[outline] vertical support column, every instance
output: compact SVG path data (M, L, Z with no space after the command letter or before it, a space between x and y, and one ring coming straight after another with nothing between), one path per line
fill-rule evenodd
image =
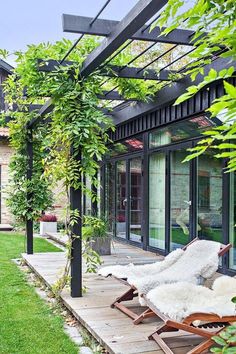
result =
M31 182L33 170L33 138L32 129L29 129L27 139L27 147L26 145L27 153L27 160L28 164L27 169L27 183ZM27 218L26 222L26 226L27 246L27 254L33 254L33 220ZM32 196L33 198L32 192L28 191L27 194L26 198L29 205L29 211L32 211L32 205L31 207L32 200Z
M82 297L82 213L82 191L81 187L77 188L71 187L70 190L70 197L71 211L76 210L80 213L77 222L72 227L72 234L71 263L71 297ZM74 149L72 145L71 150L71 154L78 163L81 159L81 151L74 156ZM78 182L82 183L82 176L80 175Z
M82 197L83 199L82 207L83 211L83 215L86 215L86 193L84 192ZM87 175L83 174L83 187L86 188L86 176Z
M92 199L91 206L91 210L92 216L93 216L97 217L98 215L98 204L97 199L93 200ZM98 197L98 193L97 188L92 182L91 188L93 195L96 195L96 199ZM96 180L98 176L98 172L96 172L95 176Z

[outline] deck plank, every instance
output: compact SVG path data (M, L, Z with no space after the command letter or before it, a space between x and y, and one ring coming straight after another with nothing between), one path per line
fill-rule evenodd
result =
M82 298L71 298L68 289L64 289L61 295L61 299L64 304L90 333L99 341L110 354L159 354L163 353L156 343L147 339L150 334L161 324L161 320L157 318L151 318L147 320L142 324L137 326L133 325L132 320L116 309L112 309L110 305L114 300L118 296L128 288L112 278L104 278L97 275L84 273L83 276L83 283L89 289ZM65 252L55 252L53 253L40 253L32 255L22 254L25 261L34 272L50 287L61 277L66 260ZM153 262L162 259L162 257L129 245L126 245L115 242L112 251L112 256L103 256L103 264L107 265L114 264L127 264L131 262L137 264L141 264ZM168 344L176 354L185 354L200 342L199 338L195 336L184 335L180 337L175 337L165 339ZM127 302L138 314L143 309L139 307L138 298L131 302Z

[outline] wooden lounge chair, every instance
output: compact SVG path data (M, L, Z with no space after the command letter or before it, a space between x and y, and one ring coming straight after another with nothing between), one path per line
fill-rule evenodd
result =
M126 278L120 278L115 276L111 274L107 275L110 276L128 287L128 290L123 293L122 295L115 299L115 300L111 305L112 308L116 308L128 316L132 319L134 324L138 324L140 323L145 319L152 317L156 317L156 314L149 308L148 308L139 315L123 304L122 302L129 301L133 300L133 299L139 295L137 289L134 285L130 284ZM221 257L232 247L231 244L223 245L222 243L220 250L218 254L219 257ZM199 241L199 238L195 238L188 244L182 248L184 251L188 249L191 245L197 241Z
M165 339L170 338L175 331L174 336L186 336L187 334L192 335L198 335L204 339L200 344L188 352L188 354L198 354L210 348L215 343L212 339L212 336L218 334L228 326L236 322L236 313L233 303L228 315L224 315L202 311L204 309L200 309L201 311L192 313L180 320L173 320L168 315L163 313L158 307L158 306L162 307L160 303L160 296L155 305L150 299L149 301L147 295L147 302L150 309L160 318L164 321L164 324L159 327L156 331L149 336L149 340L155 340L161 349L167 354L174 354L167 344L162 335L165 334ZM164 285L159 287L156 294L166 288L169 293L174 293L175 284L167 285L169 286ZM227 302L231 301L232 296L236 291L236 287L235 285L231 295L229 293ZM212 300L207 295L205 309L209 308L209 302ZM189 289L185 289L186 284L182 283L182 294L185 295L185 292ZM168 302L169 296L167 295L163 301ZM199 288L199 286L191 284L191 287ZM230 278L222 276L221 278ZM214 290L210 291L214 294ZM187 307L185 303L185 311ZM236 279L234 279L235 283L236 285ZM222 286L222 288L228 288L226 287ZM201 285L200 288L204 288ZM220 300L224 302L225 300Z
M214 343L211 337L218 334L228 326L235 322L236 322L236 316L226 316L220 317L215 314L203 313L195 313L187 317L181 322L174 321L169 318L165 316L159 311L155 310L156 315L161 318L165 323L147 338L153 340L157 343L164 353L169 354L175 354L168 346L164 340L161 336L162 333L166 333L177 332L181 335L186 335L186 332L190 334L195 334L199 336L204 338L205 340L198 345L193 349L186 354L198 354L210 348ZM192 324L197 320L206 322L208 323L196 326Z

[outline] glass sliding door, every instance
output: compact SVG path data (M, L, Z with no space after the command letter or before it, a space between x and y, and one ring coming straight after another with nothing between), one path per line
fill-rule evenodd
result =
M116 163L116 236L129 240L140 243L142 239L141 231L142 227L142 207L141 209L142 201L142 160L140 156L135 158L130 158L126 160L121 160Z
M189 162L183 163L182 162L186 156L186 149L181 150L170 151L170 249L171 251L177 248L181 247L189 242L190 238L190 208L191 204L190 195L190 166Z
M142 216L141 212L142 198L142 162L141 157L137 157L129 160L129 195L130 193L129 200L129 240L137 242L141 242L141 234Z
M165 153L159 152L151 155L149 161L149 246L165 250L165 189L166 177L165 173L166 169L166 160Z
M127 201L127 193L126 172L126 162L125 160L121 160L116 163L116 208L115 212L116 218L116 235L117 237L126 238L127 213L126 211Z
M223 188L222 169L222 160L214 158L213 153L209 151L203 155L199 156L198 161L197 179L198 183L197 187L198 191L197 196L198 196L197 209L197 227L198 235L200 238L223 242L222 227L222 192Z

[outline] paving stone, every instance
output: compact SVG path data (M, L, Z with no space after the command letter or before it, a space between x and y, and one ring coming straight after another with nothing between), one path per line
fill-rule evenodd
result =
M82 345L83 343L83 339L80 333L78 328L77 327L73 327L66 324L64 324L64 329L68 336L70 336L71 339L78 345Z
M93 354L93 351L88 347L82 346L81 348L80 346L80 350L79 353L82 354Z

